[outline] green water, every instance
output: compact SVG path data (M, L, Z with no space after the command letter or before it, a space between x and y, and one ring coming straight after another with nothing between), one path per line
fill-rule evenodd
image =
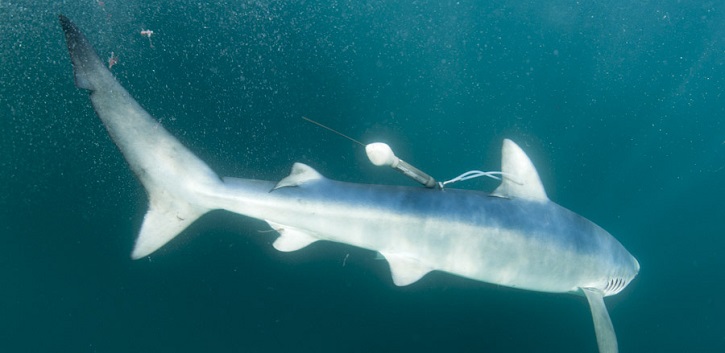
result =
M145 195L93 112L85 93L76 89L57 14L69 15L86 33L102 58L118 55L113 72L146 109L221 175L276 180L285 176L294 161L306 162L330 178L355 182L410 184L394 173L370 166L360 148L299 118L306 115L366 142L385 141L403 158L444 180L471 169L498 170L501 139L510 137L522 145L537 166L550 198L599 224L619 239L642 264L640 275L625 291L607 300L622 352L721 352L725 350L724 262L725 196L725 7L717 2L640 2L500 1L486 2L300 1L148 2L110 0L102 2L0 1L0 259L0 350L11 352L196 352L200 351L305 352L596 352L596 344L588 308L581 297L527 292L473 282L437 273L408 288L394 287L386 264L369 252L335 244L317 244L297 253L277 253L270 245L274 237L263 223L218 211L207 216L150 258L132 262L129 255L146 207ZM495 183L477 180L458 187L491 190ZM151 42L139 34L142 29L154 30Z

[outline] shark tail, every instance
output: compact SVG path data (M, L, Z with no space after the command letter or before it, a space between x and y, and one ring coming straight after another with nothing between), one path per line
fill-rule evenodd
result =
M149 199L149 206L131 256L136 259L149 255L171 240L202 215L215 207L214 196L222 191L223 183L211 169L161 126L151 115L146 112L116 80L78 28L66 16L60 15L59 19L64 32L73 67L76 86L90 91L90 98L96 112L133 171L144 186Z

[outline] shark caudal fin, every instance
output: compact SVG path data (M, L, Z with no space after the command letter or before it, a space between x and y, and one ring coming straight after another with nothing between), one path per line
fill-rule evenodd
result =
M73 67L76 86L90 91L90 99L97 114L104 124L109 134L123 154L129 165L144 186L149 198L149 208L131 256L136 259L149 255L172 239L203 214L214 208L207 195L218 190L223 184L213 171L169 133L134 100L131 96L116 80L80 30L66 16L60 15L59 19L64 32Z

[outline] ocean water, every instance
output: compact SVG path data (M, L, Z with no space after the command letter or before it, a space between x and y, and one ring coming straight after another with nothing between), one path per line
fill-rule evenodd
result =
M76 89L57 14L64 13L82 28L102 58L119 57L112 71L146 109L221 175L274 180L285 177L294 161L308 163L330 178L354 182L413 185L392 171L371 167L360 147L301 119L305 115L364 142L387 141L400 157L443 180L471 169L498 170L502 138L515 139L534 160L551 199L599 224L620 240L641 263L641 274L624 292L606 299L622 352L725 352L725 306L722 300L725 276L725 182L725 4L706 1L527 1L438 1L405 3L392 1L13 1L0 0L0 269L0 350L4 352L187 352L210 351L269 352L597 352L588 306L582 297L514 290L434 272L410 287L394 287L386 264L369 251L323 242L294 253L278 253L271 246L274 237L261 222L223 212L211 212L150 258L133 261L129 255L147 206L145 194L93 112L86 93ZM456 187L489 190L497 186L491 181L471 181ZM155 31L150 40L139 33L146 28Z

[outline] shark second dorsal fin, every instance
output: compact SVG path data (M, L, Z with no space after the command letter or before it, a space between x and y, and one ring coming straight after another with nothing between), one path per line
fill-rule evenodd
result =
M289 187L298 186L312 181L319 180L324 178L321 174L311 167L303 163L295 162L289 175L278 182L272 190L274 190L285 187Z
M538 174L530 159L518 145L509 139L504 139L502 150L502 183L491 195L506 198L517 198L541 202L549 201Z

